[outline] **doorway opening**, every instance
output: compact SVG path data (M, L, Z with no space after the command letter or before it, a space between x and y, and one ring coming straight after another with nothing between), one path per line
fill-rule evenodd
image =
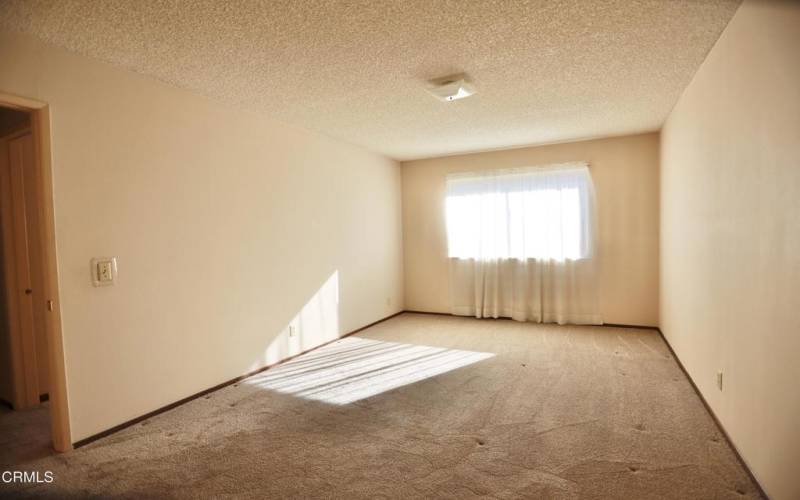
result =
M47 449L49 442L56 451L71 450L61 327L54 229L49 129L49 110L45 104L0 93L0 406L0 428L10 441L4 444L11 459L28 457Z

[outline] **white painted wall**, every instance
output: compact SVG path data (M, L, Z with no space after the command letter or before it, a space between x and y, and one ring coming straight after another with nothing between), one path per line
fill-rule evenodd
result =
M48 102L51 106L56 232L72 437L73 442L403 309L400 171L397 163L365 150L212 101L136 74L53 48L23 36L0 32L0 91ZM92 288L88 261L95 256L118 256L119 277L117 286ZM286 328L291 321L300 328L296 337L288 338Z
M800 3L744 2L672 112L662 132L661 197L661 329L767 493L775 500L800 499L800 273ZM724 371L722 392L715 387L716 371Z

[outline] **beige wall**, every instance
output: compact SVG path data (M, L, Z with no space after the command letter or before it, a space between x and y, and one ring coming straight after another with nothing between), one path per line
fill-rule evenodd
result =
M450 311L446 232L444 212L445 178L451 172L517 167L577 160L588 160L596 189L599 233L600 283L601 312L605 322L641 325L656 325L658 320L658 141L658 133L446 157L406 162L402 164L405 278L406 309L423 311L446 312Z
M403 309L402 284L400 170L397 163L362 149L223 105L154 80L49 47L22 36L0 33L0 90L51 103L56 234L68 388L73 440L78 440ZM116 287L91 287L89 259L96 256L118 256L119 276ZM294 337L287 335L290 321L300 330Z
M800 361L800 118L800 8L797 4L744 2L669 116L662 135L661 329L768 494L776 500L800 498ZM715 388L716 371L724 371L723 391Z

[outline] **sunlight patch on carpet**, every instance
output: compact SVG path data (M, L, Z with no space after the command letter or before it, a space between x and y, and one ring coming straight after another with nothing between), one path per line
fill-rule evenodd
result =
M344 405L454 370L493 357L493 353L459 350L421 345L395 343L355 337L350 337L338 341L247 379L246 383L270 390L331 404Z

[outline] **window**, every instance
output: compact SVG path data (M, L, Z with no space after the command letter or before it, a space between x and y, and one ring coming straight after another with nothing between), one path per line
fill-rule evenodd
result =
M492 260L496 259L577 260L591 257L593 246L594 218L594 200L592 180L586 163L569 163L542 167L472 173L453 174L448 176L446 205L448 249L449 257L464 259Z

